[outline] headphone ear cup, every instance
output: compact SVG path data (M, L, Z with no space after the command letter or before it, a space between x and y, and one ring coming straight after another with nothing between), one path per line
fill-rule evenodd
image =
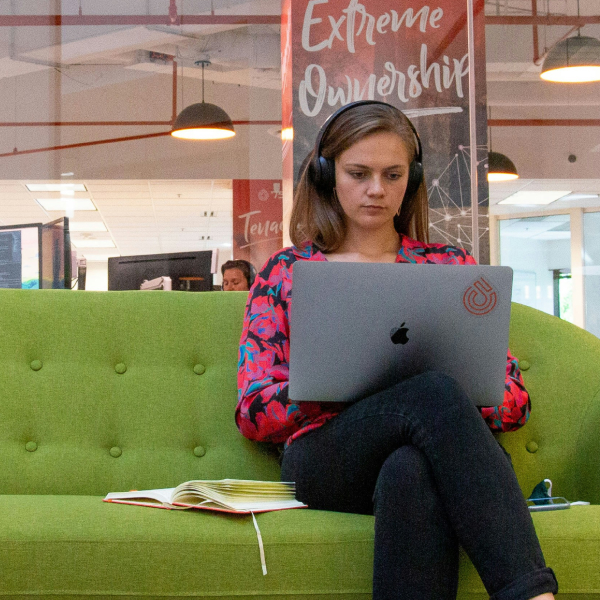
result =
M322 156L318 156L318 160L314 162L313 175L313 183L319 192L327 194L331 193L335 186L335 164L333 160L326 158Z
M423 180L423 176L424 176L422 163L416 160L413 160L410 165L409 170L409 174L407 186L404 198L406 200L410 199L417 191Z
M336 185L335 174L335 163L333 160L325 158L321 156L320 160L322 164L323 178L324 190L328 193L332 193Z

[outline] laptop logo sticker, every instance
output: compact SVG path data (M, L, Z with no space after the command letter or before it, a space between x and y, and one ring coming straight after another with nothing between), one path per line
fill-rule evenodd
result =
M409 340L407 334L408 330L405 326L405 322L403 322L399 328L393 328L390 333L391 341L395 344L400 344L405 345Z
M497 301L497 292L482 276L467 289L463 297L463 303L467 311L474 315L479 316L487 315L496 307Z

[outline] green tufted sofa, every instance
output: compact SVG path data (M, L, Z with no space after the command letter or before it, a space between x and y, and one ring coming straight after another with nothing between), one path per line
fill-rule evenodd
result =
M186 511L170 511L102 503L101 498L109 491L175 486L184 480L232 478L279 479L278 462L270 449L243 439L234 425L237 350L245 293L96 292L0 290L0 599L39 598L50 600L84 598L162 599L177 598L279 600L370 599L373 531L373 517L305 510L268 513L257 516L264 542L268 575L262 574L255 530L249 517ZM567 323L525 307L513 305L511 348L520 359L534 403L531 421L519 432L500 436L510 453L525 493L543 478L552 478L556 494L600 504L600 340ZM537 514L533 517L549 564L556 570L563 599L600 599L600 505ZM460 599L482 599L488 597L471 564L464 556L461 565Z

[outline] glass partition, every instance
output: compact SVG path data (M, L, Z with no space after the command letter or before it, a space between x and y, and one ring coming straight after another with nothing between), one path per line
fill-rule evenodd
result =
M600 181L597 174L600 122L600 83L549 83L539 79L545 54L569 33L576 15L583 35L600 38L597 2L582 3L579 16L576 0L554 3L526 0L473 2L475 65L469 70L467 1L403 6L374 0L345 22L349 1L267 0L27 0L0 3L0 226L52 221L65 216L71 219L73 245L79 258L86 257L88 289L105 289L108 256L218 250L219 265L249 248L263 248L268 233L281 228L281 202L290 187L282 168L282 78L282 6L304 9L309 48L331 46L340 51L319 62L320 51L308 51L309 77L305 68L296 73L311 113L320 105L319 122L345 102L370 97L401 103L423 136L425 173L431 204L431 240L473 250L480 239L480 262L487 263L488 207L486 172L488 149L507 155L515 164L520 179L489 185L490 216L521 220L524 213L600 208ZM203 99L229 114L236 133L234 138L200 143L172 138L170 132L175 116ZM567 287L568 273L559 270L557 278L534 284L546 311L554 312L554 291L549 299L547 286ZM502 251L517 253L523 240L506 232ZM472 203L468 182L478 171L479 203ZM359 60L353 51L362 43L372 54ZM477 141L468 131L470 116L476 115ZM553 192L553 197L531 199L529 192ZM585 234L591 240L596 223L593 218ZM292 129L287 129L288 146L294 143ZM451 154L436 152L437 147L451 148ZM33 190L35 183L56 187ZM409 53L397 40L410 44Z
M513 268L513 301L530 306L572 322L573 318L572 305L571 268L571 247L570 219L569 214L501 220L499 228L500 238L500 263Z
M67 215L72 223L72 241L78 257L87 259L87 289L106 289L107 260L110 256L218 250L219 265L233 256L233 221L243 215L234 199L234 181L267 180L269 192L281 188L281 94L280 1L185 0L96 0L30 1L0 3L0 227L25 222L48 222ZM197 141L176 139L170 135L174 120L186 107L204 104L217 106L231 118L236 135L229 140ZM263 227L255 212L250 226Z

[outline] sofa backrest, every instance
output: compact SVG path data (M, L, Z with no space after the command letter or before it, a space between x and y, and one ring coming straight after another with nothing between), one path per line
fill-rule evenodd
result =
M104 292L53 290L2 290L0 297L0 494L83 494L104 495L109 492L175 486L184 481L194 479L244 478L278 480L280 471L273 451L244 439L235 427L237 353L246 293Z
M600 339L572 324L523 305L512 304L510 349L519 360L525 384L531 396L532 410L529 422L519 431L500 435L501 442L511 455L523 491L528 497L535 485L545 478L553 480L553 495L563 496L570 500L585 500L600 504Z
M105 494L111 491L173 486L190 479L246 478L276 480L279 476L278 460L270 447L245 440L235 426L237 352L246 293L87 292L48 290L0 290L0 494ZM522 365L524 379L532 398L533 410L528 424L519 431L498 436L511 455L523 491L527 496L537 482L550 477L557 495L600 502L600 340L577 327L530 308L513 303L510 346Z

